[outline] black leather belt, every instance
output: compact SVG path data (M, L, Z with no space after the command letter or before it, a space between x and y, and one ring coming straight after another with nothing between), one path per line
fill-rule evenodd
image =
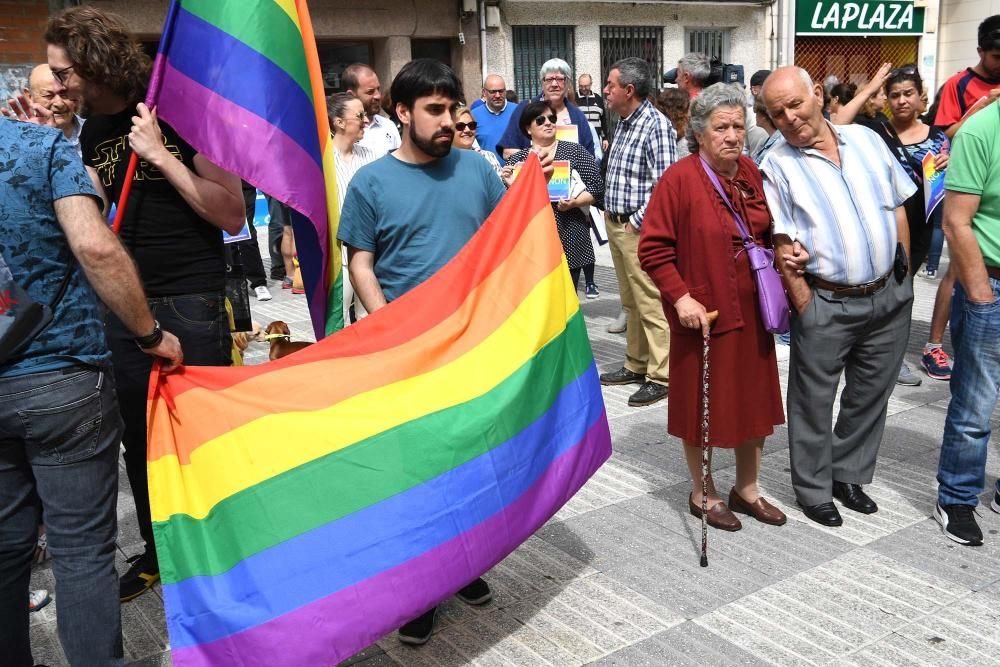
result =
M607 214L609 219L614 223L623 225L631 223L631 215L635 212L626 214L620 215L608 212Z
M878 279L868 283L856 285L843 285L830 282L811 275L808 276L810 284L815 287L833 292L837 296L855 297L871 295L883 288L892 272L890 271Z

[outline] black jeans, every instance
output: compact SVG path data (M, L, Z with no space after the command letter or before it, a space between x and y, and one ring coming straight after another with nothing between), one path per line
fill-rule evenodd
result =
M108 314L106 332L111 350L122 418L125 428L122 440L125 449L124 460L135 503L140 532L148 553L155 555L155 549L150 514L146 464L146 413L149 376L154 358L136 347L133 335L116 316ZM228 366L231 362L231 339L223 296L219 294L195 294L182 296L149 298L148 303L161 328L176 335L181 342L185 365L200 366Z
M87 367L70 368L0 379L0 663L14 667L31 666L27 597L38 526L37 504L40 499L45 519L58 600L58 635L71 665L123 665L123 654L115 556L118 480L118 448L122 431L113 378L104 370Z
M266 272L260 254L257 237L257 233L254 224L254 215L256 203L256 191L243 190L246 213L251 239L230 244L232 253L239 253L239 259L244 269L246 277L249 282L251 289L266 285ZM234 264L230 260L228 264Z

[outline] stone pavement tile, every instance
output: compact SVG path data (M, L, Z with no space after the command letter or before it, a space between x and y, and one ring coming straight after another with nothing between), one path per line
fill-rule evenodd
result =
M798 522L791 522L779 527L762 524L749 517L739 516L744 528L734 534L709 528L709 558L718 553L740 562L756 571L772 577L783 577L809 568L824 560L835 557L854 546L832 535L813 530ZM693 557L700 551L700 520L689 513L688 504L690 481L643 497L621 503L620 507L628 510L643 518L685 538ZM718 482L731 480L732 474L728 469L714 474ZM769 497L764 486L764 497Z
M45 607L29 615L29 625L37 625L55 621L56 617L55 590L55 581L52 569L52 561L50 560L32 567L29 589L46 589L53 598Z
M982 547L972 547L962 546L946 538L935 520L929 518L868 545L874 550L907 565L975 590L995 582L1000 572L1000 538L991 534ZM990 522L979 521L985 532L1000 527L1000 518L986 510Z
M373 644L350 658L339 663L339 667L349 667L355 665L371 665L371 667L379 663L370 663L370 661L382 658L388 661L380 664L396 664L390 659L388 659L385 652L382 647L377 644Z
M690 621L681 624L618 651L592 664L596 667L645 667L682 666L699 667L703 665L719 666L742 665L763 665L768 664Z
M126 661L126 664L130 667L172 667L172 661L169 652L164 652L159 654L150 656L136 661Z
M879 457L886 456L902 460L916 452L921 452L940 447L946 412L939 408L922 406L918 408L910 409L887 418L885 429L879 451Z
M126 660L135 660L157 655L168 647L163 601L160 595L159 584L155 589L121 606L122 628Z
M856 650L859 645L879 639L923 616L929 610L938 609L966 592L962 588L866 549L857 549L812 569L793 576L739 599L697 619L697 623L760 658L780 664L831 664Z
M903 665L917 667L959 667L965 664L959 661L929 650L925 647L897 634L890 634L849 656L839 658L836 664L849 665L856 665L860 667L896 667Z
M994 637L986 636L978 630L983 618L976 619L976 624L970 626L968 617L959 612L953 612L951 608L946 608L936 614L901 628L897 633L918 645L925 647L929 653L947 656L968 665L1000 664L1000 640Z
M625 455L615 453L568 503L554 516L553 521L559 521L632 498L643 496L647 493L677 483L681 478L676 475L668 474L637 461L631 460Z
M50 667L68 667L68 663L58 638L56 621L54 619L45 622L30 625L29 632L33 659L35 664L46 665Z

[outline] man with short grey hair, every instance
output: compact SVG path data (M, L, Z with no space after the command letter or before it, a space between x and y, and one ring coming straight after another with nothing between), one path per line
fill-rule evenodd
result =
M621 368L601 375L601 383L605 385L640 384L640 388L628 400L629 405L635 407L653 404L665 398L668 390L669 372L668 363L669 331L659 291L638 263L638 239L646 207L655 185L665 170L677 160L676 133L670 121L650 103L651 77L647 63L639 58L626 58L615 63L609 72L604 93L608 108L620 116L606 158L606 225L623 307L627 314L625 362Z
M908 274L909 230L903 202L916 191L913 183L878 135L861 125L833 126L823 118L823 85L814 85L804 69L791 66L777 69L764 82L761 95L769 116L786 141L775 144L760 161L765 193L772 216L775 250L792 306L791 343L787 396L787 408L792 485L798 502L807 517L825 527L843 524L833 497L852 510L869 515L879 509L861 486L871 482L884 428L887 406L903 357L909 333L913 290ZM836 421L831 424L837 389L842 373L846 380Z
M696 97L707 84L711 76L711 61L707 55L697 52L691 52L682 57L678 62L676 77L678 87L687 92L690 98Z

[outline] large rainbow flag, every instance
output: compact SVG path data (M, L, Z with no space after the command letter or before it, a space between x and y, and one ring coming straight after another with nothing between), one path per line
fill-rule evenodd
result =
M315 333L318 339L343 327L341 255L336 238L338 215L334 160L322 78L316 45L305 0L171 0L150 86L160 118L166 120L180 135L209 160L234 173L291 208L300 264Z
M596 368L576 293L572 286L538 162L534 159L481 229L453 260L427 281L369 317L289 357L263 365L228 368L192 367L150 381L148 466L152 513L174 665L334 665L454 593L508 555L557 511L611 454L610 436Z

